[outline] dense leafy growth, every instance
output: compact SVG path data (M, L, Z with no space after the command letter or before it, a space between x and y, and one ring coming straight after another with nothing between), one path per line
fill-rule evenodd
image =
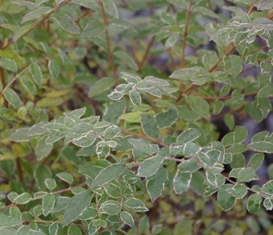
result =
M261 179L258 173L261 165L265 168L264 157L273 153L273 134L263 130L253 134L241 123L246 121L259 123L266 120L272 109L271 101L273 93L272 79L273 49L273 4L271 0L125 0L6 0L0 2L0 40L0 93L0 234L66 235L91 234L257 234L263 231L267 234L273 234L273 226L268 213L273 209L273 183L272 164L268 168L268 179ZM219 119L228 131L222 138L216 125Z

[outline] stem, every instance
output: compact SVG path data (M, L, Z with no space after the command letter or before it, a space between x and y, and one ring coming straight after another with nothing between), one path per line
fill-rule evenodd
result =
M105 32L107 45L107 51L109 59L109 63L112 69L114 79L116 86L119 84L116 68L113 61L113 55L111 49L110 40L108 30L107 28L108 26L107 18L103 3L101 2L103 1L99 0L99 3L101 6L103 18L105 28Z
M192 4L192 0L190 0L189 6L187 10L186 21L185 29L184 34L183 41L182 52L180 60L180 68L182 68L184 64L185 59L185 55L186 43L188 34L189 22L191 12Z
M126 131L122 131L123 134L133 135L138 137L141 138L149 140L152 142L164 147L169 147L168 145L160 141L149 137L143 134L139 134L134 132Z
M17 157L15 161L18 175L19 181L19 182L23 183L24 181L23 173L21 163L20 158Z
M254 8L257 1L258 0L254 0L254 1L251 5L248 11L248 15L252 12Z
M16 75L3 89L1 93L0 92L0 97L3 96L4 93L15 81L27 71L32 63L31 63L29 64L25 67L25 68L21 70L21 72ZM39 63L45 61L49 59L49 57L45 57L47 58L44 58L34 63Z
M50 194L55 195L55 194L59 194L65 192L70 191L75 188L81 187L85 185L85 183L83 183L76 186L72 187L71 187L64 189L53 192L50 192ZM18 204L20 203L12 203L6 206L1 207L0 210L2 210L16 206L20 205ZM45 195L40 196L35 198L32 198L31 201L39 200L40 199L44 198Z
M143 57L139 64L138 68L138 72L140 70L143 65L146 61L147 59L152 46L153 45L155 40L155 36L153 36L148 45L145 52Z

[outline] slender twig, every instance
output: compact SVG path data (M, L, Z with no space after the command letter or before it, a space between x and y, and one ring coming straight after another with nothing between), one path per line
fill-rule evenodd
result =
M132 49L132 53L135 61L139 69L139 65L140 61L139 63L137 56L136 55L137 48L136 41L133 37L131 40Z
M78 185L73 187L69 187L64 189L53 192L50 192L50 194L55 195L55 194L59 194L65 192L70 191L75 188L81 187L87 184L84 183L82 183ZM18 204L20 203L12 203L6 206L1 207L0 210L2 210L16 206L20 205ZM39 200L40 199L44 198L45 195L41 195L43 196L36 197L31 199L31 201Z
M273 17L273 11L269 12L271 13L268 13L266 17L269 19L272 19Z
M180 68L182 68L184 64L185 58L185 52L186 46L187 42L186 44L188 34L189 24L190 15L192 10L192 5L193 1L191 0L190 0L188 9L187 10L186 20L184 34L183 38L182 51L180 59Z
M248 15L252 12L254 8L257 1L258 0L254 0L254 1L249 8L248 13Z
M230 95L226 95L228 96L220 96L212 97L208 97L198 96L201 98L208 101L219 100L224 100L232 98L232 96ZM245 97L250 96L258 95L257 94L257 92L251 92L253 93L248 93L244 94Z
M210 122L213 122L223 118L224 117L229 114L232 114L237 112L241 110L241 108L242 110L244 106L242 106L239 108L234 110L230 110L215 117L210 119Z
M185 59L185 51L187 43L187 39L188 33L189 24L190 14L191 14L193 1L191 0L190 0L188 10L187 8L186 22L185 27L184 34L183 38L182 51L180 59L180 68L183 68ZM177 101L178 101L182 98L184 93L183 88L183 83L181 79L180 78L179 85L179 89L180 93L177 99Z
M84 95L83 92L82 92L76 87L74 88L73 89L78 96L79 96L93 108L96 114L97 115L102 116L102 114L100 110L96 107L97 106L93 104L91 100Z
M92 14L92 10L87 8L82 15L81 15L74 21L77 25L80 21L80 20L89 16Z
M99 4L100 4L102 10L103 20L105 28L105 32L107 45L107 51L109 59L109 63L112 69L114 80L116 85L120 84L119 83L117 75L117 71L113 61L113 54L111 50L110 39L108 31L108 25L107 16L105 11L103 2L100 0L99 0Z
M21 164L20 158L17 157L15 161L18 174L19 182L23 183L24 181L23 172Z
M0 94L0 97L3 96L4 93L14 82L28 70L32 63L31 63L29 64L25 67L25 68L21 70L21 72L16 75L13 79L9 81L9 83L5 86ZM44 58L34 63L39 63L45 61L49 59L49 57L45 57L47 58Z
M140 70L143 65L146 61L147 59L152 46L153 45L155 40L155 36L153 36L150 41L145 51L144 55L142 59L139 63L138 70Z
M137 137L149 140L152 142L164 147L169 147L168 145L160 141L147 136L146 135L133 132L127 131L122 131L123 134L132 135L137 136Z

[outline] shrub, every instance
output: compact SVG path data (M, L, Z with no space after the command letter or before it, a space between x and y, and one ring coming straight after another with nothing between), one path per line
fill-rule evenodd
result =
M273 153L273 135L265 130L251 134L242 122L249 119L259 123L265 120L271 111L273 42L271 38L273 30L273 3L267 0L253 1L244 0L224 1L138 0L122 1L100 0L49 0L21 1L5 0L0 3L1 48L0 53L1 99L0 116L1 137L0 158L0 230L1 234L143 234L256 234L263 231L272 234L273 229L268 212L273 209L273 195L272 164L268 168L268 179L260 179L257 171L264 162L264 155ZM216 124L217 120L223 120L222 125L228 129L222 138Z

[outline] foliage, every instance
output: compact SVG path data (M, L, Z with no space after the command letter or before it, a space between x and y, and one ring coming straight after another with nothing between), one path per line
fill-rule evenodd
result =
M1 47L0 52L1 100L0 115L1 140L0 153L0 234L153 234L258 234L261 230L273 235L273 227L266 211L271 211L273 207L273 182L269 167L269 180L261 184L257 171L264 162L264 155L273 153L273 134L263 130L252 137L240 122L247 117L258 123L266 119L272 109L271 102L273 88L271 79L273 59L273 22L272 1L235 0L226 2L222 0L132 0L128 1L94 0L46 0L22 1L6 0L0 2ZM229 130L221 140L215 124L220 119ZM254 153L247 163L245 153ZM246 72L252 69L257 72L246 76Z

